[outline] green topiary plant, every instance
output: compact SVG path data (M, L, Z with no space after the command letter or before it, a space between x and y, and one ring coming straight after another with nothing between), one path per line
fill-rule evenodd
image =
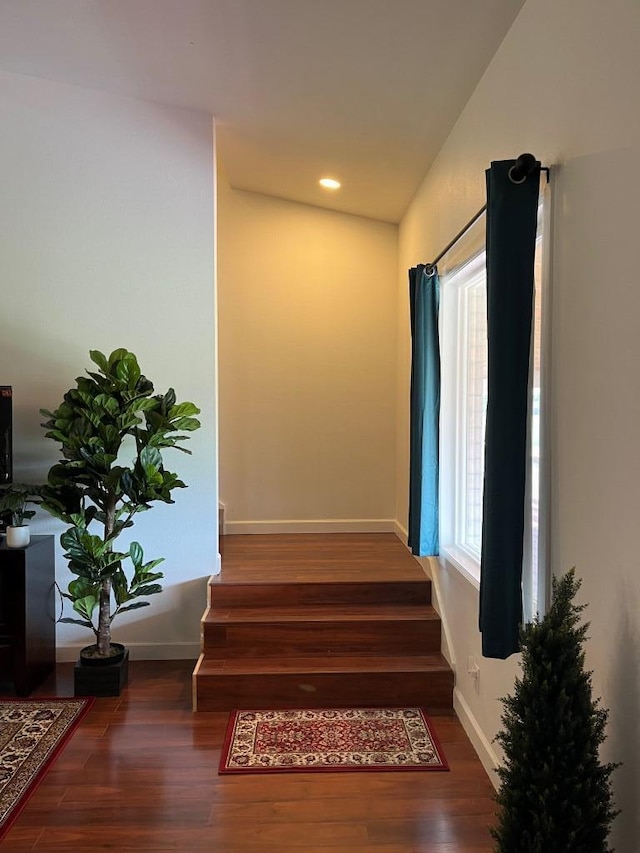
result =
M150 604L139 599L160 592L162 587L156 582L164 576L155 569L162 559L145 562L141 545L133 541L127 550L115 550L114 545L121 533L132 525L135 514L150 509L154 501L173 503L172 490L186 486L177 476L164 468L162 451L172 447L190 453L178 444L189 437L182 433L199 429L198 408L191 402L177 404L173 388L163 395L154 395L154 386L141 372L135 355L125 349L117 349L108 357L97 351L90 351L90 358L99 369L75 380L77 385L66 393L60 406L54 411L40 410L46 418L46 436L60 443L64 459L50 469L47 487L42 488L43 508L70 526L60 537L70 570L75 576L63 597L71 602L78 617L61 619L92 629L97 642L90 653L106 660L113 654L111 642L111 623L117 615ZM125 572L125 563L128 559L134 570L129 577ZM101 527L101 536L90 532L94 523Z
M604 740L608 713L592 696L591 673L584 670L585 656L583 648L589 624L579 625L584 606L576 605L573 600L580 586L573 569L561 578L553 580L553 600L547 615L521 630L522 678L516 679L514 694L504 699L503 729L495 738L504 748L505 762L498 770L501 786L496 799L501 809L498 824L491 832L497 843L495 853L609 853L608 837L612 821L618 812L613 809L610 775L618 764L600 764L599 749Z

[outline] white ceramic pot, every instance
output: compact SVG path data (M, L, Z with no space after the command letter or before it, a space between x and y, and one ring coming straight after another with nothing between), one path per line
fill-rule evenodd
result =
M7 526L6 531L6 545L10 548L24 548L28 546L30 542L30 529L28 525L24 525L20 526Z

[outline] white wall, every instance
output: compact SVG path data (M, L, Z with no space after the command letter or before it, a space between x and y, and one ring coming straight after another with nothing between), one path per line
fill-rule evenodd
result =
M57 457L57 444L43 437L39 407L55 408L64 393L89 364L89 348L108 352L121 345L136 352L143 371L161 392L173 385L180 400L192 400L201 407L203 428L191 438L192 458L176 452L165 457L168 468L178 471L189 487L178 494L175 506L161 506L138 517L133 533L149 557L164 556L165 592L151 599L151 606L115 621L113 638L129 645L137 658L197 655L200 618L205 605L206 578L217 566L217 488L215 382L213 125L210 116L2 72L0 76L0 160L3 164L0 209L0 290L1 294L0 383L13 385L15 438L14 479L42 480ZM91 635L76 626L58 625L59 657L74 657L74 648L92 641ZM61 532L62 526L45 516L34 523L33 533ZM59 553L56 578L65 587L70 577Z
M398 519L406 519L409 349L406 268L433 257L484 202L484 171L490 161L529 151L554 168L555 203L552 326L552 569L560 574L575 564L583 582L581 600L589 603L587 615L591 625L586 664L594 670L594 690L611 712L604 758L626 762L615 774L616 799L623 812L616 822L613 842L620 851L640 850L640 748L636 729L640 711L637 661L640 656L640 573L637 568L636 535L640 493L640 453L637 435L640 401L638 386L640 293L637 250L640 215L640 109L637 90L640 77L640 4L617 0L605 4L591 0L528 0L403 219L400 230L400 311ZM456 704L484 751L500 726L498 698L511 690L518 662L480 662L479 694L466 674L467 655L478 654L477 591L452 570L434 569L449 624L457 669Z
M228 188L219 180L219 239L220 497L225 506L225 532L391 530L394 514L397 295L395 285L397 262L397 230L396 226Z

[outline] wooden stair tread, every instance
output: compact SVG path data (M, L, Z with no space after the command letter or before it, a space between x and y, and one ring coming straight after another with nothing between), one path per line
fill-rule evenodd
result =
M405 655L385 656L358 654L275 658L220 659L202 658L195 673L200 676L242 674L248 673L264 675L270 673L321 673L350 672L354 673L373 672L451 672L449 664L440 653L424 655Z
M224 547L221 580L275 583L284 581L295 582L337 582L426 580L427 576L422 567L401 544L395 534L341 534L256 534L224 537Z
M219 712L236 708L282 708L414 705L451 709L454 674L441 652L441 621L431 602L431 578L394 534L268 534L224 537L221 573L209 580L207 606L201 624L201 653L193 677L193 709Z
M207 623L269 623L330 622L390 621L423 621L438 620L439 616L431 605L379 605L361 606L339 605L307 605L291 607L226 607L222 608L210 607L203 620Z

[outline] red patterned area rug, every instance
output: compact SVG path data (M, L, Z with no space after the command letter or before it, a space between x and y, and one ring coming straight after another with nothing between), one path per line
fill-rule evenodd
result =
M220 762L219 773L316 772L356 771L449 770L447 763L437 739L424 712L418 708L354 708L302 710L236 711L231 713Z
M28 699L22 700L0 699L0 840L8 830L82 718L93 704L94 699Z

